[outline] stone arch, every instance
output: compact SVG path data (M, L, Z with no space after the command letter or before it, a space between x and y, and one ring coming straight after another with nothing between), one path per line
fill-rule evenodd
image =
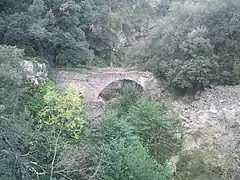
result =
M57 86L60 88L72 87L79 88L83 93L86 102L97 102L100 94L104 89L107 86L113 82L123 80L129 80L135 82L141 86L144 91L148 91L148 93L154 92L153 90L158 88L158 85L156 79L155 79L153 74L149 72L137 71L133 71L125 69L109 68L111 69L101 69L101 72L94 73L90 74L82 74L74 72L60 71L57 76Z
M95 95L96 99L98 99L98 98L105 88L111 84L118 81L130 81L135 83L139 85L142 89L144 92L145 89L143 85L142 83L141 85L141 83L137 81L132 79L133 78L120 78L120 79L109 81L109 82L104 84L101 88L101 89L98 90Z

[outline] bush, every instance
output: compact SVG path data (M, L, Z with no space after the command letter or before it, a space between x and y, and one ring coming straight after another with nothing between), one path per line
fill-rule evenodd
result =
M144 145L149 148L151 153L155 158L157 160L164 163L167 159L168 160L180 150L181 146L181 138L177 136L180 134L180 128L178 120L171 118L166 115L167 110L163 103L158 102L146 99L141 99L135 105L130 108L129 112L126 116L127 121L133 125L135 133L140 137Z
M180 88L201 88L207 86L214 80L219 80L220 76L219 71L218 57L213 54L213 47L210 42L206 37L207 30L203 27L190 30L186 33L181 32L182 40L180 42L178 38L172 39L172 43L176 43L173 47L171 46L167 48L175 48L171 50L173 54L170 56L166 56L166 52L162 51L158 56L154 57L152 61L156 61L157 63L153 70L157 76L165 78L170 86Z
M169 179L169 171L167 170L167 166L160 165L148 154L148 150L142 144L139 138L134 133L133 127L126 120L122 118L118 118L116 112L108 112L107 116L102 120L100 127L98 126L94 131L91 141L97 143L98 147L97 153L98 155L98 161L97 161L100 165L99 179L109 180L113 179L118 180L162 180Z
M69 172L69 177L74 178L88 179L88 177L93 177L97 180L152 180L166 180L171 178L169 168L166 164L168 159L179 150L180 144L181 141L175 136L178 131L178 121L166 117L166 109L163 104L150 100L144 99L139 91L134 87L128 86L122 91L120 98L110 105L111 108L108 110L106 115L103 119L93 122L86 127L83 139L80 142L74 149L68 149L62 156L62 165L67 169L72 170L76 168L82 170L79 172ZM155 158L159 158L159 154L160 156L161 163L157 162ZM157 147L152 144L153 141L158 142ZM83 175L87 173L87 177Z
M44 130L44 128L54 127L59 130L68 138L79 139L82 131L83 126L85 123L85 117L83 111L83 105L81 101L80 94L77 90L69 88L61 92L57 91L54 86L54 82L49 81L41 86L30 87L28 91L26 92L24 97L27 107L31 114L34 118L34 126Z
M143 63L145 63L145 68L153 72L158 76L165 79L169 85L178 88L198 88L206 87L212 82L220 84L234 85L239 83L239 72L237 74L239 61L239 31L240 5L239 1L233 0L219 0L219 2L207 1L204 0L200 2L190 1L173 1L170 6L169 10L165 17L159 20L154 29L156 30L151 37L150 45L145 48L145 52L143 58Z
M140 91L139 87L130 85L126 85L121 91L120 95L117 100L111 103L110 105L110 109L112 109L116 111L119 116L123 115L128 113L130 107L136 103L143 95L142 91Z
M24 56L23 50L17 48L12 46L6 46L0 45L0 98L0 105L5 107L5 112L10 112L11 115L21 108L19 97L22 93L24 88L24 83L25 79L22 67L21 68L20 64L23 59L23 54Z
M46 103L44 99L44 97L47 93L48 92L54 90L54 83L50 80L46 82L46 83L34 86L28 87L24 93L23 98L24 104L25 104L27 108L30 112L33 117L37 119L39 115L39 112L46 107L47 104Z
M211 180L229 180L234 179L237 170L239 169L236 164L235 167L228 163L225 157L219 158L215 153L211 152L206 152L199 150L198 151L190 152L182 154L177 164L177 172L175 178L177 180L204 180L202 179Z
M49 81L46 84L26 88L26 91L22 97L25 107L29 111L30 117L25 123L31 124L31 128L30 131L32 134L31 142L24 148L32 152L30 157L34 158L34 163L31 167L34 171L33 177L38 177L49 179L55 178L59 179L65 176L66 167L60 166L60 156L71 146L76 144L80 140L86 120L85 116L83 112L83 107L79 92L77 90L69 88L61 92L56 90L53 82ZM57 173L59 171L62 173Z
M23 59L23 50L17 49L16 47L8 46L4 46L0 45L0 180L5 179L14 180L22 178L26 178L29 172L26 165L25 167L26 162L29 162L29 157L25 156L20 156L26 153L25 149L30 141L32 135L29 131L29 124L25 123L25 121L28 117L28 115L25 111L20 98L25 88L24 83L25 79L23 73L20 63Z
M52 91L47 92L44 97L44 100L46 104L46 107L39 112L39 116L41 117L39 123L44 125L47 126L56 126L61 132L62 130L62 134L66 135L68 138L79 139L84 125L86 123L83 111L83 106L80 98L80 94L77 90L69 88L62 92Z

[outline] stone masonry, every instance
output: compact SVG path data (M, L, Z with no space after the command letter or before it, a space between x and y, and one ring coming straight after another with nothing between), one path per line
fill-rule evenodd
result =
M104 89L106 87L110 84L117 81L124 80L128 80L133 81L139 84L143 89L146 92L150 95L154 96L158 96L157 92L158 93L161 92L161 86L159 82L154 76L152 73L148 72L128 70L124 69L116 68L111 68L107 69L101 69L100 71L91 73L92 74L82 74L74 72L64 71L60 71L57 76L57 87L61 89L63 89L69 87L73 87L79 89L80 89L86 102L96 102L99 100L99 96L100 94Z

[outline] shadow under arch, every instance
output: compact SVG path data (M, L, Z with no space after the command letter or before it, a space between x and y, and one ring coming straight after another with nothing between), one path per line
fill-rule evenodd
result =
M98 95L98 99L103 100L101 101L107 102L111 101L111 100L116 98L121 94L123 89L131 86L137 89L142 92L144 91L144 89L142 85L135 81L130 79L124 79L120 80L117 80L109 83L102 89Z

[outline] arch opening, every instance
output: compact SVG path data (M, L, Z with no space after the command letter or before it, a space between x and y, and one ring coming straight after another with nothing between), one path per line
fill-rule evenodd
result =
M103 100L108 103L115 99L122 93L123 89L129 87L133 87L137 89L142 92L144 91L143 87L138 83L137 82L132 80L124 79L125 80L120 80L114 81L109 84L102 90L98 96L98 98L102 99Z

